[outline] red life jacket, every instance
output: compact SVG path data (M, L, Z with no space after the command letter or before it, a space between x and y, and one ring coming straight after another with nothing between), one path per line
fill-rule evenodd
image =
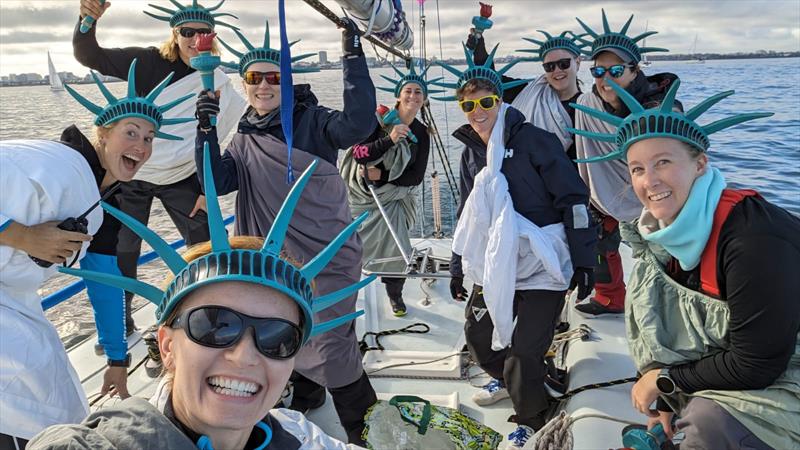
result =
M720 298L720 291L717 276L717 257L718 253L717 249L719 237L722 227L733 209L737 204L747 197L753 196L762 198L756 191L748 189L737 190L731 189L724 189L717 207L715 211L711 233L701 256L700 267L700 290L705 294L718 299Z

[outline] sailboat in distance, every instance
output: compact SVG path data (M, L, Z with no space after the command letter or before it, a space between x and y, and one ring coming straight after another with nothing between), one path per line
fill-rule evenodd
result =
M48 65L49 73L50 89L54 91L60 91L64 90L63 83L55 68L50 55L49 50L47 54L48 56Z
M649 61L646 54L643 54L642 57L640 64L641 67L649 67L652 63L653 62ZM645 37L642 43L642 47L646 47L647 46L646 42L647 38ZM645 33L647 33L649 25L649 21L646 21Z
M697 48L698 34L696 33L692 47L690 51L690 63L705 63L705 59L697 53Z

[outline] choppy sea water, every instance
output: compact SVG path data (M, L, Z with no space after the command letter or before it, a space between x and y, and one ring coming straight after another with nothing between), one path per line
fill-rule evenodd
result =
M700 118L701 125L740 112L771 111L774 117L749 122L711 136L712 145L709 155L733 186L755 188L769 200L800 215L800 84L800 58L783 59L721 60L701 64L690 62L656 62L644 71L649 74L672 71L683 80L678 97L687 108L718 92L735 90L737 94L717 104ZM78 105L66 92L51 92L48 86L0 88L0 139L57 139L64 128L74 123L88 134L94 116ZM55 324L64 343L69 347L94 333L94 320L84 293L47 311L47 316ZM466 121L456 104L432 101L432 110L454 174L458 178L458 164L462 146L449 134ZM319 73L295 75L295 83L310 83L321 104L334 108L342 108L342 80L340 71L324 71ZM448 235L453 229L453 202L442 168L443 162L432 147L430 173L437 169L440 179L443 232ZM157 200L153 205L149 226L171 241L180 237ZM430 191L430 177L426 179L419 201L424 201L422 220L414 233L428 235L434 230ZM139 275L143 281L160 284L166 268L159 261L140 268ZM508 75L516 77L535 77L543 72L538 63L520 63ZM74 281L71 277L55 276L42 290L43 296ZM77 85L76 90L91 100L99 102L102 96L94 85ZM391 69L372 69L371 74L377 86L386 85L380 74L396 77ZM588 73L589 62L584 62L580 77L587 91L593 81ZM395 102L391 94L378 90L378 102L391 106ZM222 200L223 212L233 213L234 193ZM126 83L109 84L112 93L122 95ZM241 84L237 75L231 75L235 86L241 91ZM439 67L429 70L429 75L439 76ZM145 301L137 297L133 307L140 306Z

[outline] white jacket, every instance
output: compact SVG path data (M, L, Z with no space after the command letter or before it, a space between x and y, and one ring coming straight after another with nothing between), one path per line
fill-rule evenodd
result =
M88 405L81 385L54 327L45 317L37 290L56 270L56 264L46 269L38 266L23 251L0 245L0 433L28 439L49 425L81 422L88 412ZM60 143L41 140L0 140L0 229L12 221L25 225L33 225L80 215L100 199L94 176L87 162L80 153ZM103 215L99 207L88 216L88 234L94 234L100 227Z
M452 251L461 255L465 274L482 287L487 309L494 324L492 347L495 351L510 346L514 328L513 305L515 291L533 289L561 291L566 290L573 272L565 230L562 223L539 227L515 211L505 176L501 172L502 159L506 152L504 144L505 115L508 105L502 104L487 147L487 165L476 175L473 188L465 204L454 234Z

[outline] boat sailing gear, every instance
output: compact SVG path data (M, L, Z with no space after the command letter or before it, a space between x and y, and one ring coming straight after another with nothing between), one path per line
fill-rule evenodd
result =
M171 125L189 122L195 120L191 118L164 118L164 113L193 96L189 94L174 101L158 107L154 102L163 89L168 85L173 75L169 74L164 80L145 97L141 97L137 95L135 80L135 71L137 59L133 58L128 73L128 87L126 97L118 99L106 88L95 72L91 71L92 76L99 89L109 103L109 105L103 108L93 103L65 84L65 88L81 105L97 116L93 123L98 126L106 126L127 117L135 117L144 119L152 123L155 128L155 137L171 140L181 140L181 137L159 131L162 125Z
M698 266L704 249L711 233L715 214L721 195L727 184L721 172L709 164L704 174L694 180L687 199L674 221L666 227L661 224L654 225L640 220L640 227L649 232L643 233L643 238L662 247L680 262L681 268L685 271L691 270Z
M163 13L169 14L169 16L162 16L146 11L142 11L147 15L159 20L169 22L170 28L174 28L184 23L197 22L206 24L213 29L216 26L223 26L228 27L234 30L238 30L238 27L216 20L220 17L227 16L239 19L235 15L227 13L214 13L220 7L221 7L225 0L221 0L218 4L210 8L206 8L198 4L198 0L192 0L192 4L185 6L181 5L175 0L169 0L178 9L172 10L168 8L152 4L147 5Z
M629 27L633 19L634 15L631 16L619 32L613 32L610 27L604 9L602 11L603 33L599 34L593 30L577 17L576 19L586 32L594 40L590 41L583 37L585 35L576 36L577 40L585 46L590 47L590 50L582 49L583 54L594 60L599 53L606 51L611 51L617 54L622 53L625 57L621 58L626 61L631 60L637 65L642 59L642 54L653 52L668 52L669 50L663 48L651 47L638 47L637 42L647 37L659 33L655 31L648 31L639 35L634 37L630 37L626 35Z
M522 60L516 60L506 65L502 68L498 70L493 70L494 60L494 56L498 48L499 44L495 45L485 62L481 65L474 64L473 51L469 49L462 43L463 49L468 66L466 70L461 71L448 64L437 61L435 62L457 77L456 83L446 83L442 81L431 81L431 84L438 86L457 90L464 86L467 82L473 79L484 79L493 84L499 96L502 97L505 89L511 88L528 83L531 79L523 79L505 82L502 77L505 73ZM430 98L443 101L453 101L459 99L454 95L451 96L435 97Z
M218 36L217 40L240 60L236 62L223 62L220 64L234 70L238 70L240 76L244 78L248 67L257 62L264 62L274 64L280 67L281 55L281 51L270 47L269 21L265 20L265 28L263 45L260 47L256 47L237 29L233 30L246 49L244 52L237 51ZM319 68L312 68L292 67L292 73L301 73L318 72ZM302 60L311 56L316 55L316 53L308 53L292 57L290 58L292 63ZM290 47L300 41L295 41L289 44Z
M380 75L395 87L377 87L377 89L392 93L394 94L395 98L399 98L402 90L405 85L412 83L419 85L422 89L424 98L427 98L430 93L441 93L445 90L433 89L429 89L429 85L443 79L441 77L431 80L426 80L426 75L428 70L431 66L427 66L419 75L416 72L414 63L410 65L408 73L404 73L391 63L392 68L401 79L396 80L384 75Z
M288 195L270 230L260 251L230 248L215 190L213 176L206 178L205 187L212 247L212 253L188 263L159 236L142 224L107 204L103 204L104 208L147 241L162 258L175 277L165 291L137 280L95 272L62 268L65 273L119 287L142 296L156 305L156 317L162 325L181 300L189 293L202 286L223 281L242 281L267 286L285 294L297 303L303 315L303 344L311 337L348 322L364 312L362 311L346 315L321 324L314 324L313 313L328 308L372 281L373 277L321 297L314 297L310 283L328 263L356 228L360 221L356 221L344 230L316 257L299 269L284 260L280 254L291 216L304 187L316 167L315 161L306 170ZM205 149L204 172L211 173L211 157L207 143Z
M576 267L575 269L569 285L568 290L578 289L577 296L578 300L582 300L590 294L594 285L594 268Z
M220 113L219 98L215 96L214 98L211 97L208 90L203 90L197 95L196 110L195 116L198 120L198 127L201 129L210 129L212 125L211 117L215 117Z
M183 329L191 340L199 345L212 348L228 348L237 344L247 331L252 329L255 344L260 353L271 359L288 359L293 357L301 346L302 329L290 321L277 318L256 318L223 306L203 306L185 311L167 326Z
M468 296L468 291L464 288L463 281L464 283L463 277L456 276L452 276L450 282L450 289L451 297L455 300L464 301Z
M531 38L522 38L522 39L538 46L538 48L532 49L518 49L517 52L530 53L537 54L537 56L524 58L527 61L544 61L544 57L551 51L558 49L562 49L574 54L577 57L583 53L583 48L587 43L578 40L578 36L571 31L563 31L560 35L554 36L543 30L536 30L545 36L545 40L542 41ZM568 69L571 63L571 59L566 59L566 65L562 66L563 59L558 61L560 70L564 70ZM548 70L548 65L554 68L553 62L542 64L546 72L551 72L555 69Z
M508 391L502 380L492 379L491 381L482 387L480 391L476 392L472 397L472 401L481 406L486 406L491 405L509 397Z
M606 122L616 127L616 134L597 133L573 128L568 131L595 140L615 143L616 149L603 156L576 160L580 163L598 162L619 159L626 159L627 149L635 142L656 137L677 139L704 152L710 147L709 135L746 121L772 116L774 113L754 113L740 114L715 121L702 127L694 121L716 103L733 94L735 91L726 91L708 98L685 113L673 112L674 101L681 81L677 78L671 85L660 106L655 108L645 109L636 98L612 80L607 79L606 83L611 86L631 112L627 117L623 118L579 104L573 104L574 107L589 115Z
M342 32L342 52L345 59L355 58L364 55L363 47L361 41L361 34L356 23L348 17L343 17L339 19L344 25Z

